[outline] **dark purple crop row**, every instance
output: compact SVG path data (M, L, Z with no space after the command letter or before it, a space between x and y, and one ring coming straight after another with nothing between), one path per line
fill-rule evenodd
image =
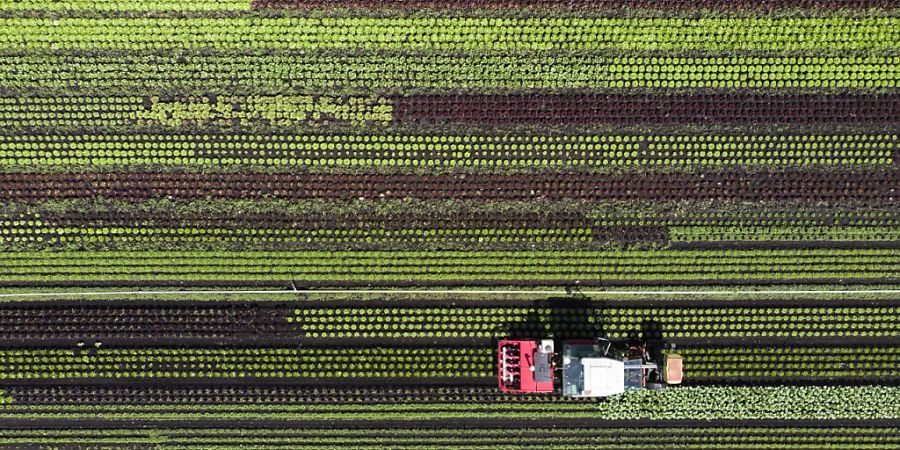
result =
M553 9L652 9L656 10L679 9L759 9L766 10L796 8L846 9L857 8L885 8L896 7L895 3L889 0L702 0L521 0L254 0L252 4L254 8L293 8L304 9L341 7L352 8L393 8L408 9L431 8L464 9L495 9L518 8Z
M880 170L854 172L785 170L772 172L711 172L703 173L603 174L580 172L561 174L396 174L230 173L163 173L141 172L77 173L0 173L0 194L3 198L30 201L53 199L103 197L125 199L167 198L182 199L217 198L254 199L270 198L293 199L405 199L536 200L540 199L625 200L735 199L742 200L806 200L894 202L900 188L900 172Z

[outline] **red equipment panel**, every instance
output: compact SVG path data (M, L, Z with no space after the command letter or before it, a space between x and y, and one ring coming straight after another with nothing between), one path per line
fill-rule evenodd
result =
M503 340L498 343L498 380L501 391L517 393L551 393L555 390L551 370L549 381L539 381L535 379L535 361L538 345L537 341L523 341Z

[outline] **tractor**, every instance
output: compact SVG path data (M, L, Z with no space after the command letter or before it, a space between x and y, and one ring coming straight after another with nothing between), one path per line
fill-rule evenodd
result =
M498 380L501 391L513 393L559 393L565 397L605 397L636 389L660 389L681 383L683 363L682 357L674 353L664 353L660 347L650 347L645 343L635 343L613 342L605 338L562 340L562 353L555 352L556 344L553 339L533 340L501 340L498 344Z

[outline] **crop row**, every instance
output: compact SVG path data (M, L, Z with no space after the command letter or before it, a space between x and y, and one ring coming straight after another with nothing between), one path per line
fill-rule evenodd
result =
M807 302L812 301L827 304L850 304L858 302L896 300L893 284L886 282L867 284L865 288L835 282L816 284L805 282L780 286L764 283L699 285L692 284L613 285L604 287L603 292L584 289L589 299L614 301L623 300L653 301L662 304L678 304L688 298L706 299L741 298L752 299L766 305L783 301ZM73 290L71 286L51 286L42 286L39 298L45 301L57 301L68 306L72 301L94 303L98 301L147 303L152 302L161 305L174 305L184 302L207 302L214 299L224 305L253 303L272 304L290 300L291 295L299 294L299 298L320 301L330 301L345 296L328 291L306 290L296 293L286 290L261 292L257 289L244 289L232 284L227 290L188 292L176 289L158 289L153 292L123 290L109 286ZM447 295L425 289L412 292L406 289L386 290L378 289L378 292L363 292L359 299L378 301L420 302L420 306L430 305ZM485 301L521 301L521 297L508 291L505 286L488 285L476 291L457 290L452 298L460 305L475 304ZM33 287L0 286L0 306L10 306L30 304L36 300ZM530 290L535 295L555 296L567 293L562 286L532 286ZM288 310L281 318L289 315Z
M489 378L494 373L491 348L427 348L371 347L330 349L314 348L240 348L236 349L178 348L143 348L135 349L105 348L85 350L55 349L22 349L0 350L0 380L14 380L171 379L271 378L276 379L343 378L430 378L434 377ZM685 375L691 384L717 382L740 384L753 383L758 380L784 383L799 380L842 378L864 380L900 380L896 362L898 349L861 347L821 348L751 347L729 348L681 348L677 351L686 358Z
M856 227L761 227L748 224L750 226L720 227L673 227L666 231L671 242L743 241L856 241L860 242L881 240L892 241L900 239L900 228L896 229Z
M234 336L243 333L266 333L272 330L264 324L256 322L256 311L250 306L226 305L200 307L159 305L155 306L130 305L126 307L90 306L57 307L45 306L21 309L15 308L0 308L0 335L8 339L23 338L75 338L82 339L86 337L164 337L168 338L199 337L213 338Z
M545 94L521 95L429 95L396 97L393 107L393 122L405 126L522 126L585 126L599 124L640 125L781 124L804 125L847 124L894 124L894 113L900 105L900 96L892 94L883 95L853 94L800 94L766 95L739 93L707 93L691 95L631 94L608 94L590 93L557 95Z
M787 8L812 8L835 9L870 8L888 8L896 6L888 0L781 0L777 2L771 2L764 0L584 0L342 0L338 3L333 0L253 0L253 8L287 8L308 9L333 7L337 4L343 7L364 8L382 8L389 7L407 9L430 8L446 8L471 10L488 9L528 8L539 9L568 9L587 10L608 8L613 10L629 8L638 9L667 10L671 9L682 10L702 9L707 10L727 10L731 12L745 10L754 10L766 11Z
M327 404L293 404L271 405L233 404L206 405L204 409L192 405L72 405L59 405L49 408L42 406L10 404L5 408L0 407L0 418L3 410L13 413L55 412L62 413L70 412L79 413L93 411L99 414L108 413L149 413L153 414L166 413L207 414L211 412L222 415L249 412L259 412L273 414L307 412L311 414L384 413L406 413L418 410L424 413L467 413L474 409L489 410L493 412L507 411L512 412L523 412L527 411L565 414L590 412L591 406L589 402L560 401L535 404L524 402L513 402L492 404L486 409L484 404L464 402L454 403L431 403L426 401L417 403Z
M508 336L589 337L606 335L614 339L622 339L642 335L648 339L655 336L665 339L694 338L750 338L771 337L822 338L864 336L900 336L895 324L900 316L900 309L863 307L809 307L711 308L707 307L647 308L585 307L576 308L521 307L361 308L307 308L296 309L289 319L300 332L310 337L331 339L340 337L363 338L423 338L444 337L499 338Z
M722 7L723 3L730 7L743 9L758 8L764 10L774 8L866 8L887 7L892 5L884 0L784 0L773 4L760 0L742 0L737 4L720 0L706 0L701 4L680 0L649 1L644 0L558 0L523 1L519 0L434 0L392 1L354 0L345 1L321 0L160 0L143 1L123 0L69 0L62 2L51 0L7 0L0 3L0 11L64 11L68 12L101 11L134 12L161 11L169 12L178 11L248 11L252 8L289 8L312 9L340 7L347 8L450 8L459 9L503 8L570 9L619 8L623 7L657 9L687 9L701 7L713 8Z
M23 308L3 307L0 311L0 336L10 339L160 338L176 340L180 338L216 338L237 336L299 338L311 338L331 342L337 339L415 339L462 338L486 340L510 336L528 337L541 336L566 338L605 335L618 340L638 336L671 340L699 338L706 339L799 338L900 337L900 333L894 325L900 315L896 307L734 307L622 308L597 306L565 307L384 307L380 306L343 308L304 307L291 312L278 309L264 309L254 305L225 305L214 306L47 306Z
M684 227L636 226L569 228L520 227L516 228L368 228L339 227L335 228L279 228L245 225L208 227L192 225L174 227L85 225L70 227L55 226L51 223L14 225L0 222L0 245L13 249L132 249L155 248L177 242L184 249L217 249L216 245L223 245L227 248L241 246L243 250L282 249L417 249L462 249L465 245L483 249L526 249L533 244L545 249L562 248L596 249L612 244L642 244L646 246L682 242L745 241L771 242L776 241L830 241L853 242L891 241L900 239L900 227L819 226L763 226L753 222L729 226L690 226Z
M185 11L249 11L251 7L251 0L67 0L63 1L51 0L2 0L0 4L0 11L22 11L26 12L37 11L70 12L112 11L128 13L158 11L162 12Z
M32 134L0 136L0 165L57 164L107 165L180 164L202 165L255 164L353 167L358 166L484 166L489 167L546 166L693 166L745 164L750 165L890 165L897 146L897 136L892 134L684 135L449 135L273 134L269 135L249 134L73 134ZM134 110L127 113L137 120L155 120L169 124L187 120L186 116L170 119L151 110L153 119L139 109L140 98L133 98ZM192 120L232 120L206 103L203 114L197 113ZM94 103L88 106L104 110L110 105ZM17 101L12 108L22 107L22 101ZM46 105L53 109L60 104Z
M292 172L267 173L250 170L238 172L157 172L141 169L115 172L15 173L0 173L0 195L26 202L55 199L94 199L104 197L121 201L147 199L192 200L205 199L258 200L262 199L301 200L324 199L385 201L402 199L471 201L644 200L666 201L674 200L816 201L868 203L882 205L893 204L900 172L891 170L839 171L833 170L721 171L638 173L600 173L588 171L494 174L457 172L432 174L384 173L373 171L352 174Z
M726 229L738 227L803 228L832 227L891 228L900 226L900 210L893 205L837 204L808 204L796 202L672 202L505 202L417 201L413 200L385 201L375 207L365 202L337 203L313 201L292 202L270 199L264 203L228 200L187 202L158 201L128 202L109 200L69 200L34 204L9 201L0 206L0 228L18 229L99 227L124 228L136 226L178 229L204 229L220 227L252 234L253 228L292 229L305 231L332 229L335 235L344 233L338 230L372 230L372 234L413 234L412 230L428 230L434 234L451 234L450 230L503 229L524 231L533 228L556 229L591 229L606 230L648 227L684 228L704 227Z
M58 405L171 405L260 404L284 405L297 404L359 404L444 403L487 403L500 402L509 403L532 402L539 403L567 401L564 397L526 394L511 396L501 392L492 385L478 386L449 385L445 386L382 386L374 385L352 386L280 385L188 385L146 386L142 385L86 385L28 386L19 385L4 387L5 395L9 403L20 405L49 406Z
M99 378L136 379L209 378L270 378L281 379L338 378L449 377L491 377L492 357L490 348L402 348L370 347L330 349L308 348L203 349L199 348L167 349L110 349L104 348L84 351L64 349L28 349L0 350L0 380L95 379Z
M372 230L346 229L341 230L323 229L306 230L289 228L280 229L266 228L233 229L219 228L169 228L137 227L24 228L2 227L0 231L0 242L38 242L48 245L60 243L105 243L152 242L159 241L185 243L220 243L239 242L243 245L285 244L294 247L310 244L314 247L324 244L345 245L385 244L392 243L413 245L443 242L473 244L483 243L570 242L591 242L592 229L551 229L531 228L509 229L441 229L437 230L415 229L387 231L376 229ZM857 232L861 236L893 236L894 230L861 229L856 231L850 230L833 230L832 235L849 237Z
M227 408L231 405L270 405L274 407L296 405L331 405L349 407L356 405L385 405L381 407L424 404L437 405L446 404L455 405L468 403L483 408L491 404L504 405L508 409L524 403L536 407L556 403L569 404L561 407L571 410L586 406L590 408L594 401L550 395L534 394L510 395L499 391L492 383L481 386L417 386L391 387L366 384L357 387L341 386L332 387L279 385L275 386L246 385L226 386L211 384L203 386L187 385L147 386L143 384L111 385L89 384L53 386L21 385L4 387L3 404L26 408L52 410L54 406L64 407L71 412L79 406L90 407L116 406L121 407L140 406L146 409L158 409L178 405L182 411L193 406L195 410ZM853 392L857 389L838 388L846 392ZM695 387L685 387L693 391L704 391ZM751 392L759 389L746 389Z
M246 95L262 95L280 92L299 94L343 93L354 94L415 94L455 91L492 93L592 89L648 88L653 89L814 89L818 91L852 89L886 91L897 87L900 76L897 56L862 55L792 56L742 56L722 55L700 56L618 56L584 51L530 52L523 53L487 52L460 54L450 52L426 53L369 51L347 54L322 51L282 51L271 52L180 51L177 55L169 52L128 52L126 61L124 55L116 52L69 52L39 53L31 51L0 55L0 90L13 94L20 92L71 95L79 93L159 94L165 92L206 92L224 95L240 92Z
M893 250L862 249L856 250L758 250L538 252L313 252L159 252L129 253L125 252L7 253L0 256L1 282L95 282L127 281L156 282L227 281L343 283L348 282L390 282L396 284L412 284L425 282L478 284L483 283L512 284L564 284L575 283L598 284L611 281L622 283L693 281L703 283L734 283L812 280L816 283L838 278L846 282L892 278L900 272L900 254Z
M307 230L324 229L358 229L398 231L417 228L433 230L474 229L557 228L561 229L603 227L734 227L742 225L772 227L900 227L900 208L894 205L840 204L810 204L798 202L720 202L688 201L667 203L659 202L542 202L488 202L389 200L374 206L365 202L353 202L287 201L270 199L263 203L239 200L180 202L165 200L130 202L111 200L76 200L35 203L8 201L0 206L0 227L127 227L136 225L165 228L221 228L247 229L267 227ZM458 221L459 225L447 222Z
M387 123L392 119L390 101L384 98L355 97L341 98L324 96L271 95L265 96L191 97L167 100L156 97L0 97L0 125L7 127L70 127L93 126L120 127L128 125L143 126L147 125L177 128L189 124L226 127L231 126L249 126L260 122L275 126L284 126L297 123L324 124L335 122L348 124Z
M148 241L157 240L187 242L195 241L214 242L238 241L303 242L336 242L353 244L367 242L412 242L416 243L453 241L484 242L519 242L592 241L597 235L615 234L614 230L583 228L576 229L523 227L511 229L497 228L403 228L395 229L373 228L317 228L309 229L248 227L224 228L186 227L172 228L150 227L110 227L104 226L60 227L48 224L34 226L2 224L0 228L0 241L37 241L51 244L57 241L86 241L137 240ZM751 222L744 227L674 227L662 232L676 242L716 240L891 240L898 236L898 228L862 227L776 227L755 225ZM647 231L649 236L651 230L634 229L634 232Z
M0 18L0 49L169 49L174 48L289 49L342 48L378 49L538 50L556 49L579 50L708 50L712 51L745 50L795 51L802 50L868 50L891 49L900 38L900 19L892 17L838 18L662 18L656 19L552 17L507 18L434 17L395 18L277 17L241 17L205 18L118 18L100 19L78 18Z
M627 420L650 419L662 420L671 419L706 420L734 419L743 420L779 419L783 420L815 418L819 420L838 419L882 419L895 420L900 418L900 403L897 386L868 386L864 387L684 387L659 391L638 390L601 402L499 403L409 404L339 405L272 405L228 404L180 407L81 405L49 407L10 404L0 407L1 419L98 419L154 422L168 420L202 419L211 420L258 419L284 419L302 421L327 420L400 420L439 421L449 419L519 419L550 415L560 419Z
M798 94L770 95L746 93L687 94L622 93L610 94L590 93L586 94L432 95L384 97L343 97L298 95L177 97L169 98L129 96L0 97L0 125L12 130L73 130L98 129L110 132L132 127L174 129L188 125L217 131L230 128L301 131L324 128L339 129L368 125L376 128L391 125L430 128L454 125L489 126L585 126L603 124L639 125L714 125L723 124L746 125L781 124L810 125L835 124L892 124L892 114L900 104L900 94ZM194 156L182 148L179 153L167 156Z
M737 418L767 419L772 418L782 419L814 417L818 420L842 418L893 417L900 415L900 399L882 397L892 395L893 387L872 387L855 388L825 387L730 388L718 387L669 389L656 392L640 390L627 393L618 401L603 402L598 404L598 414L607 419L628 419L638 417L660 420L681 417L690 417L696 419ZM625 412L632 408L634 412Z
M475 249L518 250L541 249L599 249L627 245L649 247L677 243L732 242L758 242L772 245L787 242L807 243L823 241L865 243L871 247L894 246L889 242L900 240L900 228L862 227L774 227L748 225L725 227L678 227L670 228L642 227L549 229L533 227L509 229L499 228L437 229L369 229L325 228L307 230L294 228L210 228L106 227L0 226L0 247L15 250L47 249L54 250L118 250L163 249L177 243L182 250L218 250L222 249L253 250L285 249L290 250L440 249L447 250Z
M560 436L560 429L533 426L520 429L476 428L455 428L429 429L407 428L330 429L228 428L198 429L184 428L150 431L138 429L72 429L62 430L40 429L0 431L0 445L36 444L53 445L103 444L126 450L148 445L161 450L192 449L242 450L270 448L274 446L325 449L353 447L366 450L394 448L401 445L406 449L431 449L435 448L492 450L526 446ZM897 428L863 428L859 427L837 428L763 428L750 425L739 428L708 426L701 427L631 428L570 428L563 431L570 442L557 444L553 447L564 449L629 449L633 448L685 450L730 449L734 448L779 450L868 448L878 449L900 444L896 436Z
M856 379L872 383L882 380L899 380L900 374L896 362L900 355L900 349L896 348L768 348L746 347L724 348L689 348L680 347L676 351L685 358L685 380L719 380L726 379L738 384L760 378L777 379L782 383L789 383L791 379L844 378Z
M679 227L670 229L655 227L552 228L524 227L512 229L492 228L383 229L323 228L313 229L244 227L228 228L209 228L187 227L182 228L89 226L85 227L23 226L0 226L0 247L15 251L44 249L51 250L122 250L163 249L177 242L182 250L275 250L389 250L460 250L464 249L499 250L535 250L570 249L593 250L626 244L650 247L682 242L708 242L729 241L774 243L791 242L869 242L872 247L881 247L877 242L889 242L900 238L900 229L873 227L760 227L749 223L744 227Z

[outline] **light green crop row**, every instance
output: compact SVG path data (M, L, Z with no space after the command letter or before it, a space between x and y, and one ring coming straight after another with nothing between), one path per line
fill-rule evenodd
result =
M139 408L112 408L96 405L83 405L79 407L35 412L27 411L38 407L18 407L14 405L0 407L0 419L91 419L165 421L192 419L221 420L249 419L326 420L443 420L451 418L511 418L536 420L548 413L561 418L588 418L597 420L678 419L703 420L732 419L740 420L843 419L900 419L900 386L864 386L855 387L682 387L656 391L638 390L600 402L576 402L567 410L555 407L556 403L484 403L472 402L415 408L423 404L396 405L385 404L363 409L345 408L341 411L327 411L271 412L251 407L244 411L216 411L230 406L196 406L193 411L143 411Z
M0 49L147 49L151 48L312 49L320 48L506 50L624 50L635 51L658 50L769 50L774 51L807 50L866 50L893 49L900 38L900 19L892 17L858 18L666 18L659 19L572 18L283 18L238 17L234 18L87 19L83 18L0 18Z
M169 100L156 97L64 97L0 98L0 127L83 127L87 125L115 127L133 126L158 126L176 128L186 125L205 126L249 126L260 122L275 126L338 123L358 125L367 123L386 124L392 120L392 105L389 99L381 97L356 97L342 98L327 96L291 95L271 95L267 96L222 96L213 101L207 97L189 97Z
M597 404L599 412L604 418L613 419L670 419L685 418L714 420L723 418L748 419L795 419L810 418L821 420L845 418L858 419L881 417L886 418L900 418L900 387L870 386L866 387L773 387L769 388L751 387L703 387L668 389L660 391L632 391L617 399Z
M483 286L470 290L470 286L461 286L452 293L458 303L464 305L472 301L489 300L501 304L507 301L520 301L524 298L538 300L549 298L567 298L573 295L581 295L585 298L615 302L623 300L650 300L663 303L679 299L714 298L724 300L745 298L761 300L799 300L820 302L827 304L832 301L859 300L892 300L896 298L896 284L868 284L864 287L845 284L807 284L801 283L779 286L760 284L724 285L694 285L672 284L645 286L605 286L601 291L593 288L570 292L559 286L537 286L515 292L510 291L509 286ZM259 292L257 287L234 287L186 292L180 287L155 286L153 293L127 292L116 286L90 286L86 287L58 286L42 287L37 294L34 287L4 287L0 284L0 303L40 302L51 303L63 299L69 301L76 300L100 305L118 301L152 301L164 306L190 300L202 302L213 300L226 304L243 303L250 301L269 303L288 300L307 301L326 301L345 300L376 302L407 300L430 304L447 296L447 290L442 287L419 286L413 290L403 287L383 287L376 290L345 288L339 292L307 290L297 293L290 290L276 290Z
M62 349L0 350L0 379L13 380L115 378L142 379L177 378L240 378L389 377L490 377L492 364L490 349L466 348L399 348L371 348L317 349L313 348L213 349L105 349L89 352Z
M756 378L773 378L787 380L793 378L830 378L835 377L850 378L875 382L880 380L900 378L900 369L895 363L900 356L900 349L884 348L861 349L857 348L811 348L680 348L676 351L683 356L685 361L684 374L686 379L698 378L717 379L750 380Z
M673 242L745 241L867 241L878 240L889 241L900 240L900 227L862 227L840 226L831 227L827 226L800 227L796 226L758 226L750 223L744 225L726 226L703 226L671 227L667 229L669 239Z
M131 12L163 11L167 12L176 11L250 11L252 0L0 0L0 11L108 11Z
M0 55L0 89L12 92L55 94L99 93L129 95L135 92L150 95L166 92L200 92L227 95L237 92L259 95L280 92L319 94L323 92L357 94L410 93L436 93L449 91L486 92L519 92L537 90L647 88L660 89L736 88L747 89L783 88L889 90L897 87L900 76L900 57L879 55L769 56L612 56L580 51L508 53L504 52L426 53L371 51L349 54L330 52L207 52L187 51L174 54L167 52L28 52Z
M236 259L248 262L269 262L273 260L308 259L326 265L336 262L358 261L363 262L378 262L388 258L400 261L438 261L444 259L457 259L474 263L483 258L535 258L554 263L569 261L576 263L597 260L602 260L617 264L638 264L665 265L653 260L657 258L677 258L695 262L713 258L730 262L756 258L769 258L787 263L799 259L835 258L855 261L886 260L900 261L900 253L894 250L850 249L776 250L736 250L693 250L689 251L673 250L646 251L570 252L539 251L535 252L473 252L459 251L437 252L332 252L328 251L318 252L86 252L46 253L12 252L0 253L0 262L14 264L30 261L45 261L49 263L68 261L96 264L105 259L123 260L129 262L164 260L171 258L184 259L194 262L209 260ZM108 264L117 265L116 261L109 261Z
M472 403L464 402L446 402L424 403L403 402L389 403L382 402L372 403L360 402L344 403L343 402L307 402L291 404L260 404L228 403L209 405L202 409L216 413L273 412L307 412L311 414L337 412L375 413L380 412L405 413L416 411L426 412L454 412L472 409ZM3 409L23 412L48 411L71 411L76 412L90 409L98 413L133 412L183 412L190 413L199 410L198 405L184 404L168 404L163 406L151 404L101 404L88 407L76 404L55 405L51 406L27 404L13 404ZM531 403L525 402L495 402L490 405L490 410L499 412L503 411L518 412L530 410L552 412L564 414L568 412L590 412L591 404L566 401L536 401Z
M580 229L520 228L516 229L408 229L396 230L374 229L317 229L307 230L294 228L200 228L112 227L71 227L59 228L37 227L7 227L0 225L0 249L6 244L29 243L33 246L52 248L57 245L72 246L86 245L90 248L123 248L138 249L152 247L154 243L166 242L168 246L177 242L181 249L215 248L215 244L240 243L246 249L275 248L334 248L338 245L351 245L355 248L378 247L390 243L409 248L428 243L436 244L443 243L459 248L500 243L514 244L521 243L524 249L527 243L588 243L593 241L590 228Z
M756 308L689 308L680 306L676 308L613 308L607 307L553 308L496 307L348 308L324 308L307 307L297 310L286 319L307 336L315 338L335 339L339 337L366 338L432 338L437 336L471 338L504 338L512 332L523 335L551 337L558 336L595 336L601 333L614 339L626 339L641 332L641 327L653 320L662 339L699 338L825 337L877 336L900 336L900 330L893 330L900 317L900 308L845 308L841 307L795 308L760 307ZM688 367L692 372L701 363L692 360Z
M409 283L428 281L472 284L502 282L514 285L520 283L538 283L548 285L615 280L619 282L663 281L675 283L691 280L700 281L759 282L793 280L815 280L821 284L833 280L889 279L900 275L900 252L893 250L861 249L857 250L824 249L820 250L715 250L689 251L671 250L649 251L500 252L473 251L467 252L434 251L430 252L65 252L5 253L0 256L0 282L59 281L105 282L110 281L228 281L341 283L351 281Z
M16 429L0 430L0 445L40 444L45 445L135 445L146 444L160 450L260 450L280 446L295 448L339 449L349 447L366 450L402 447L411 450L436 449L498 450L524 446L545 440L548 436L561 434L561 430L532 425L500 436L495 428L385 428L349 429L334 427L328 429L280 428L170 428L164 433L154 430L130 429ZM701 427L617 428L568 428L563 433L570 443L553 446L565 450L651 449L656 450L714 450L740 448L747 450L847 449L851 445L856 449L887 450L892 445L900 445L899 428L858 427L792 427L760 427L748 425L740 428L712 426Z
M662 438L674 438L727 439L739 436L751 440L755 438L780 437L787 441L796 441L803 436L839 441L850 438L864 439L876 437L887 438L891 441L900 440L900 429L889 427L760 427L749 425L740 427L708 426L685 427L679 426L652 428L572 428L565 430L567 436L588 439L598 437L614 440L618 437L623 439L644 438L650 441ZM172 428L168 435L170 439L177 439L230 438L241 436L251 439L270 438L274 440L283 438L328 439L347 438L352 439L389 437L403 440L421 437L434 438L452 433L460 437L489 437L497 440L496 428L458 428L448 427L436 429L422 428L401 428L393 427L388 429L370 428L361 429L343 428L318 429L300 428L258 428L222 427L218 428ZM61 439L126 438L139 434L141 430L116 428L102 429L79 428L44 430L40 429L0 429L0 439L19 439L27 437L57 437ZM557 432L557 429L532 426L518 430L515 436L509 435L503 439L532 439ZM156 431L148 430L148 435L156 435Z
M428 248L457 249L530 249L537 245L542 249L557 248L597 249L608 246L617 247L636 241L634 237L623 232L600 232L595 236L590 228L577 229L543 228L475 228L431 229L415 228L395 230L387 229L317 229L244 227L224 228L180 227L176 228L83 226L79 227L29 226L0 226L0 247L12 250L45 249L62 250L66 249L129 250L156 249L179 245L182 250L237 248L248 250L281 249L333 249L342 247L356 249L417 249ZM662 246L671 243L737 241L769 242L774 241L832 241L855 242L900 240L900 227L762 227L749 224L745 226L721 227L676 227L664 229L656 235L648 236L637 244Z
M125 134L0 135L0 165L134 165L157 164L222 165L244 164L324 166L328 167L403 166L479 166L494 167L573 166L698 166L744 164L753 165L890 165L898 137L890 134L809 135L546 135L537 136L376 135L212 134ZM126 114L136 123L151 121L173 126L189 121L230 121L233 116L205 103L202 110L171 117L166 116L169 105L185 105L189 103L156 103L151 111L140 111L140 99L112 98L116 106L131 111ZM65 103L33 104L19 102L8 105L7 110L35 108L65 114ZM294 121L287 112L279 110L268 114L278 123ZM376 109L354 108L356 120L365 120ZM81 111L102 111L109 104L89 103ZM48 126L56 125L54 119L34 119ZM106 121L120 113L107 113ZM9 126L16 122L7 119Z

